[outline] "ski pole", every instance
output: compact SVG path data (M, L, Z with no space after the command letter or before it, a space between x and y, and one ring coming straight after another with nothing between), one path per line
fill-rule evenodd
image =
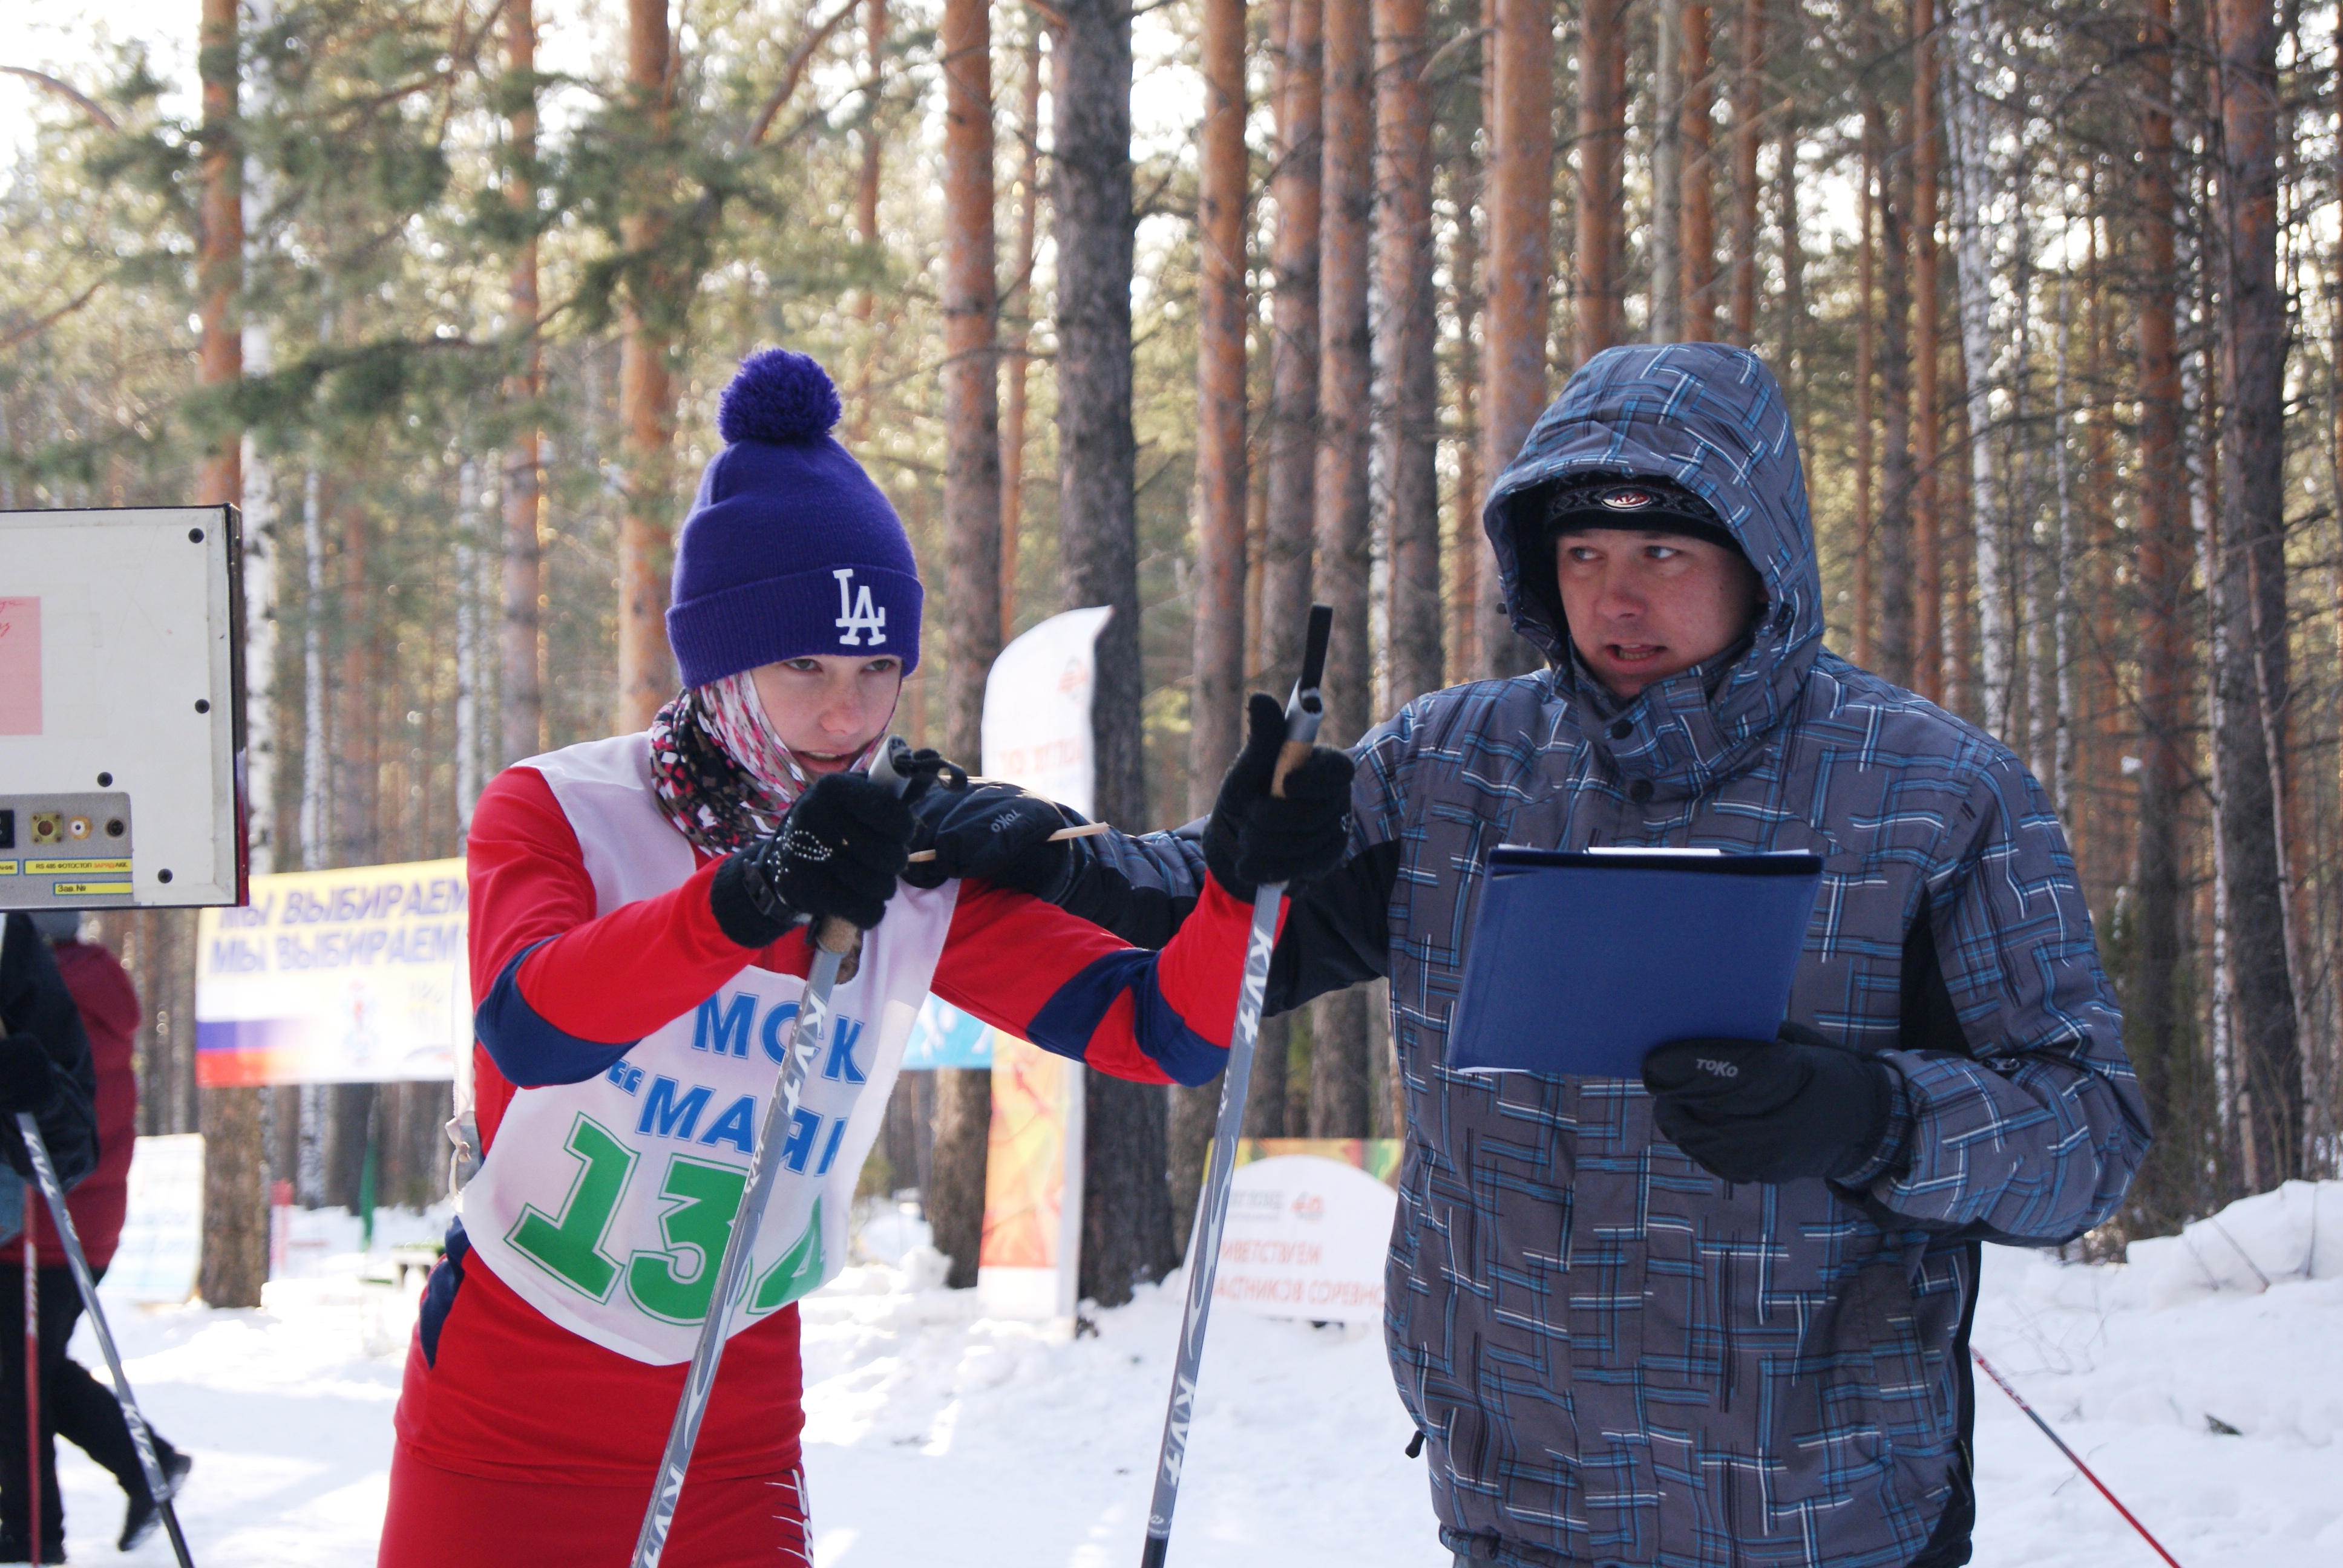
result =
M15 1119L18 1131L35 1169L91 1326L100 1344L146 1481L167 1532L180 1568L193 1568L192 1560L155 1449L153 1432L135 1397L96 1292L96 1283L68 1211L65 1191L33 1114L19 1111ZM27 1241L27 1275L30 1280L31 1245Z
M1207 1178L1195 1219L1187 1255L1188 1282L1182 1332L1160 1451L1141 1562L1142 1568L1163 1568L1193 1412L1193 1401L1228 1206L1237 1142L1240 1139L1283 884L1258 887L1239 1003L1231 1038ZM1332 615L1332 607L1313 604L1309 621L1302 669L1286 708L1286 736L1272 778L1272 793L1282 796L1286 776L1310 756L1322 717L1322 679Z
M23 1264L24 1358L27 1443L27 1561L35 1568L40 1564L41 1510L40 1419L37 1263L37 1248L27 1226L23 1245Z
M2147 1543L2170 1568L2181 1568L2175 1559L2084 1462L1983 1355L1973 1344L1971 1348L1974 1360Z
M691 1360L632 1559L634 1568L655 1568L661 1557L727 1341L726 1330L734 1299L742 1292L756 1234L778 1177L778 1162L771 1158L789 1129L829 1020L830 999L845 960L860 949L862 933L849 921L832 917L820 922L815 932L816 953L807 979L779 1077L749 1161L743 1188ZM910 746L899 737L889 737L871 763L868 775L900 796L909 785Z
M180 1568L193 1568L192 1559L174 1508L154 1446L153 1434L134 1395L96 1291L96 1284L67 1207L65 1191L33 1114L19 1111L15 1118L18 1131L50 1211L79 1293L106 1362L143 1473L167 1531ZM36 1287L33 1286L32 1246L27 1236L26 1279L35 1294L28 1300L28 1332L36 1332ZM0 914L0 952L5 952L7 922ZM28 1386L36 1371L28 1365ZM40 1495L36 1481L32 1497Z

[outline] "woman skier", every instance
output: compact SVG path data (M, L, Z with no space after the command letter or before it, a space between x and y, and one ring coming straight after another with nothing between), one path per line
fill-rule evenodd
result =
M886 498L829 431L840 411L830 377L809 357L776 349L751 357L723 396L719 425L727 445L709 463L679 540L668 628L685 689L640 732L571 746L509 768L480 797L468 839L477 1118L485 1156L424 1297L400 1401L380 1568L557 1563L613 1568L628 1561L809 965L809 925L840 917L867 932L857 970L835 989L826 1042L778 1157L781 1165L663 1558L673 1568L808 1563L797 1302L845 1262L850 1199L914 1019L927 993L1092 1068L1138 1081L1203 1083L1220 1070L1236 1005L1254 884L1302 879L1335 864L1345 842L1350 761L1319 748L1272 798L1268 779L1283 726L1262 703L1217 809L1216 881L1162 953L1139 950L1028 894L978 882L900 886L915 823L907 804L865 774L918 658L922 591L906 533ZM950 770L930 756L914 791Z

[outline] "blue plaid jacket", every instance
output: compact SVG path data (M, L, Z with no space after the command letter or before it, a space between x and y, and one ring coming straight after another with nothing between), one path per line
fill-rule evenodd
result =
M1387 1280L1389 1351L1403 1399L1427 1437L1433 1497L1451 1549L1505 1564L1652 1564L1673 1568L1897 1568L1966 1562L1972 1507L1966 1448L1972 1407L1966 1342L1983 1239L2046 1246L2076 1237L2115 1210L2146 1147L2146 1120L2066 844L2038 786L2006 749L1981 731L1825 650L1807 498L1785 408L1771 374L1747 352L1708 344L1608 350L1576 373L1494 488L1485 514L1515 626L1554 661L1548 671L1422 696L1359 744L1353 862L1296 901L1272 977L1272 1007L1370 972L1387 972L1408 1139ZM1527 1075L1459 1077L1442 1065L1488 850L1498 844L1687 846L1818 853L1825 873L1793 994L1792 1018L1878 1055L1896 1080L1891 1130L1868 1165L1840 1183L1729 1184L1658 1136L1641 1081ZM1669 477L1705 498L1764 578L1767 604L1745 648L1620 700L1578 669L1541 594L1521 592L1513 502L1559 477L1606 472ZM1099 846L1137 884L1196 876L1193 847L1165 837ZM1524 541L1541 539L1536 498L1522 507Z

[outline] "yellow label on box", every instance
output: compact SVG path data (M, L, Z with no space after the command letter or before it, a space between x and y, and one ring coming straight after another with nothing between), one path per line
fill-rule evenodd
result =
M52 890L55 897L128 895L134 890L129 881L113 882L61 881L55 884Z
M108 873L127 873L132 868L128 859L71 859L26 860L25 872L31 875L81 875Z
M11 860L0 860L0 875L13 875L17 874L17 861Z

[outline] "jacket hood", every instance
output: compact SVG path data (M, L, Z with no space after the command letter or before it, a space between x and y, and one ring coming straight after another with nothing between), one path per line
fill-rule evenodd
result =
M1582 366L1531 430L1523 448L1493 486L1483 514L1513 628L1544 653L1565 696L1586 696L1599 710L1620 706L1579 668L1546 595L1523 593L1523 546L1534 549L1543 519L1523 498L1559 478L1594 474L1666 478L1699 495L1720 517L1762 578L1766 603L1749 642L1725 669L1695 669L1654 684L1637 699L1674 709L1704 705L1721 739L1768 728L1803 683L1821 647L1820 587L1807 495L1791 420L1778 384L1761 359L1746 350L1712 343L1612 347ZM1554 570L1550 562L1533 562L1531 569Z

